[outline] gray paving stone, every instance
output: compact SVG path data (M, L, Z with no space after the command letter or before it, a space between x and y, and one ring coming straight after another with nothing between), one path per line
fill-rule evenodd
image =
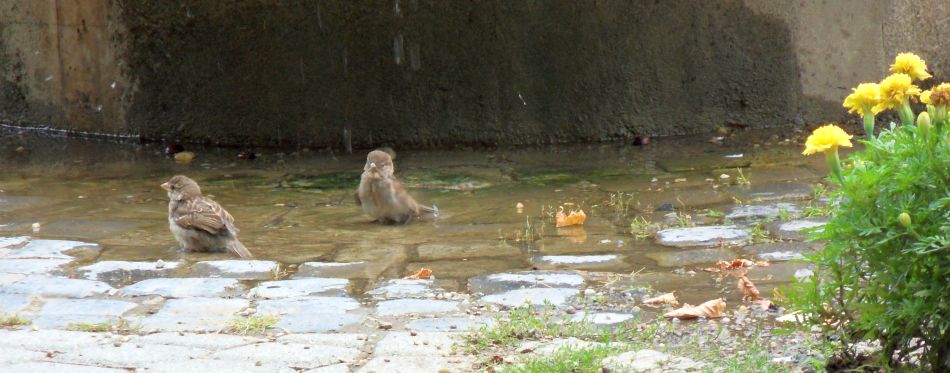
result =
M204 261L196 263L192 268L192 275L195 277L213 277L232 278L250 280L263 280L275 278L275 273L278 267L278 263L274 261L256 260L219 260L215 261Z
M466 332L473 329L477 329L483 326L489 325L494 323L492 319L482 318L456 317L444 317L440 318L433 318L417 319L412 321L407 324L408 329L419 332Z
M97 295L101 295L113 290L111 286L103 282L78 279L72 279L57 277L51 277L39 275L30 275L14 283L0 287L0 293L12 294L30 294L50 298L83 298Z
M571 320L574 322L589 322L596 325L615 325L631 319L635 317L635 314L625 313L603 312L596 312L594 313L578 313L574 315Z
M587 268L591 269L625 265L622 260L622 256L614 254L604 254L600 255L557 255L535 256L530 259L536 267L544 269L571 268Z
M345 278L349 279L356 278L368 278L367 270L369 262L364 261L359 261L355 262L307 262L300 265L292 278L310 278L314 277L333 278Z
M19 236L15 237L0 237L0 249L9 249L22 246L29 242L30 237L24 236Z
M340 297L309 297L305 298L292 298L257 301L257 314L274 314L281 315L276 327L295 333L307 333L333 331L339 330L347 326L361 323L366 317L362 315L346 312L358 309L360 306L358 302L350 298Z
M796 217L802 214L799 207L790 203L777 203L769 205L747 205L735 207L730 213L725 216L725 219L730 220L756 219L761 218L779 218L783 210L791 217Z
M212 331L226 329L230 320L234 318L236 313L248 306L249 302L244 299L198 298L184 298L182 299L168 299L157 313L141 320L142 328L146 330L155 328L165 331L192 331L197 330Z
M475 277L469 280L469 287L472 292L478 292L487 294L516 289L527 287L562 288L580 288L585 282L584 278L575 272L571 271L525 271L523 272L501 273L491 274Z
M715 246L721 243L737 245L745 244L749 238L748 232L735 226L705 226L701 227L673 228L659 231L656 235L656 241L660 244L666 246L678 247L701 246Z
M307 278L302 279L262 282L248 292L246 296L250 298L266 298L270 299L281 298L310 296L325 295L329 295L333 296L346 294L346 288L349 283L348 279L332 278Z
M338 346L321 346L317 347L294 343L263 343L238 347L214 353L212 357L223 360L240 361L259 361L265 364L283 365L297 368L310 369L339 363L343 361L352 361L359 357L361 353L358 349Z
M168 298L207 297L213 297L235 295L243 292L243 287L236 279L214 278L156 278L141 281L123 288L121 292L126 295L131 296L159 295Z
M9 364L19 363L34 360L42 360L46 358L45 353L16 347L2 346L4 347L0 347L0 371L4 371L5 367Z
M528 304L536 306L540 306L549 303L554 306L562 306L578 295L579 290L574 288L527 288L512 290L501 293L488 295L481 298L482 302L492 303L502 305L509 307L519 307Z
M47 351L51 350L66 351L71 351L90 346L94 346L108 340L106 333L91 333L71 331L55 330L46 330L42 329L37 331L23 330L4 330L0 329L0 347L10 347L21 348L38 351Z
M350 371L348 364L340 363L313 369L305 371L304 373L349 373Z
M124 343L117 347L110 343L99 345L88 346L75 350L65 351L61 354L54 355L51 360L56 362L89 365L103 365L115 368L144 368L170 361L178 361L205 357L211 352L199 348L164 345L141 345L140 349L135 343Z
M770 229L779 239L786 240L790 240L803 241L809 236L805 229L816 228L819 233L823 227L827 223L827 219L821 218L807 218L809 219L794 220L783 222L774 222L768 225Z
M25 294L0 294L0 314L6 314L8 315L17 314L23 311L30 303L32 299L32 296Z
M103 261L78 268L77 272L87 279L102 281L112 284L113 286L135 282L150 278L160 278L167 277L172 274L178 269L180 262L141 262L119 261Z
M467 371L471 370L470 363L467 370L464 364L452 363L448 358L439 356L399 356L397 357L374 357L364 366L359 368L356 372L363 373L378 372L395 373L441 372L450 372ZM465 361L461 358L455 358L456 361Z
M22 274L6 273L0 273L0 286L11 284L21 280L27 276Z
M812 197L812 184L802 183L762 183L756 184L754 181L752 187L737 187L733 188L736 196L741 200L747 202L768 202L777 201L804 200Z
M716 248L712 249L702 249L650 252L646 254L647 257L656 261L658 265L665 267L675 267L690 266L703 263L712 263L721 260L730 260L736 258L736 253L729 249L723 249Z
M73 373L128 373L128 371L123 369L106 368L86 365L66 364L47 362L33 361L4 365L3 369L10 372L48 373L62 373L66 372ZM45 359L45 352L42 357Z
M155 333L137 337L134 342L153 344L170 345L188 347L195 347L211 351L221 350L258 342L262 340L258 338L226 334L199 334L171 332L163 332L161 333Z
M442 300L420 299L397 299L379 302L377 305L377 315L384 316L395 316L413 314L435 314L461 311L459 302Z
M387 281L378 287L367 292L378 299L413 298L426 298L430 295L434 294L437 289L433 285L433 280L392 279Z
M452 352L452 348L455 343L461 341L461 339L455 339L458 335L454 333L418 333L414 336L407 332L390 332L377 342L374 351L374 356L440 356L444 353Z
M179 360L167 361L153 364L149 366L147 373L210 373L225 372L278 373L297 373L298 371L290 367L274 364L257 364L257 362L244 360L240 361L206 358L200 358L188 360Z
M291 334L278 337L277 342L282 342L293 343L309 345L313 346L317 345L322 346L336 346L357 349L361 348L366 342L367 337L365 334L353 333L305 333L303 334Z
M72 259L5 259L0 259L0 273L29 274L46 274L53 273L59 270L61 266L70 263Z
M74 241L52 240L37 239L29 241L26 245L21 248L12 251L4 258L11 259L67 259L72 260L78 255L84 255L95 254L99 252L100 248L97 244Z
M111 323L133 308L137 307L137 303L115 300L93 299L54 299L46 302L32 323L42 328L63 328L73 323Z

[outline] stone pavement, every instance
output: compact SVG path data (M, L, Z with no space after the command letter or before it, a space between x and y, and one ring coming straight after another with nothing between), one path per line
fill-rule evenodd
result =
M88 261L102 250L97 244L23 237L0 237L0 319L7 324L0 328L0 371L23 372L200 372L221 371L254 372L432 372L473 370L474 358L453 349L463 331L489 324L493 313L505 307L549 303L557 307L567 306L587 291L587 278L575 270L530 271L481 275L467 280L469 294L445 291L436 280L382 280L370 284L365 294L353 294L349 271L365 271L367 262L335 263L310 262L302 264L288 279L276 262L261 260L226 260L199 262L189 266L180 262ZM740 222L783 210L797 216L798 210L786 205L750 205L731 211L737 225L670 229L657 233L657 243L672 249L652 256L662 267L704 262L733 257L711 248L726 242L745 244L750 240L749 227ZM788 260L807 250L799 242L747 245L740 252L770 260ZM535 263L579 268L619 260L615 255L550 255L538 257ZM231 328L233 321L266 316L277 320L267 331L246 336ZM783 237L800 238L799 230L823 224L813 219L773 224L770 228ZM629 312L605 310L575 317L606 325L616 324L634 316ZM775 278L790 276L801 268L792 264L771 266ZM424 245L418 249L444 255L450 254ZM15 315L25 321L10 319Z

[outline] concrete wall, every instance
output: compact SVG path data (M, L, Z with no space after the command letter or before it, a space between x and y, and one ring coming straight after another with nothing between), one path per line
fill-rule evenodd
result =
M704 132L728 123L742 123L757 127L777 127L844 118L840 102L854 83L879 79L898 50L921 52L938 78L950 78L950 52L944 47L950 36L948 4L941 0L848 0L796 2L769 0L664 1L587 0L485 1L279 1L0 0L0 121L21 125L42 125L93 132L138 134L145 137L237 144L287 144L366 147L388 144L407 146L442 146L450 144L512 144L612 140L643 134L668 135Z

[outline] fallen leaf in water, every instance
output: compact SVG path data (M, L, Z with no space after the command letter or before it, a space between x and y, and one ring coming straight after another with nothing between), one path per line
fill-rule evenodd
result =
M419 270L411 275L406 277L406 279L428 279L430 278L432 274L432 270L427 268L422 268Z
M195 153L187 151L183 151L174 154L174 158L176 163L183 164L190 164L195 157Z
M678 299L676 299L675 291L673 292L667 293L656 297L644 299L643 304L657 306L663 304L667 304L673 306L679 305Z
M571 211L569 215L565 215L564 211L562 207L555 216L556 226L557 228L575 225L583 225L587 217L583 210Z
M747 276L743 275L738 278L738 288L744 293L743 300L746 301L755 301L759 299L760 292L748 278Z
M726 272L725 275L735 275L737 278L745 275L746 271L750 268L756 266L761 267L765 267L769 266L769 263L765 261L755 262L745 259L735 259L731 261L718 261L713 266L702 269L705 271L715 273Z
M726 308L726 303L721 299L715 299L706 302L698 306L692 306L685 303L683 307L668 312L664 314L664 317L670 318L687 319L692 319L701 317L710 318L717 318L722 316L722 311Z

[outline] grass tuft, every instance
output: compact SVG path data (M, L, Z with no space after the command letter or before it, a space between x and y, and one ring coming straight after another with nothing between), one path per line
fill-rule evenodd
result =
M13 315L6 315L0 314L0 327L12 327L17 326L28 325L32 323L31 320L27 319L15 314Z
M236 334L246 335L253 333L262 334L268 329L272 328L279 322L280 318L278 315L270 314L256 314L246 317L239 317L232 319L229 323L229 331Z

